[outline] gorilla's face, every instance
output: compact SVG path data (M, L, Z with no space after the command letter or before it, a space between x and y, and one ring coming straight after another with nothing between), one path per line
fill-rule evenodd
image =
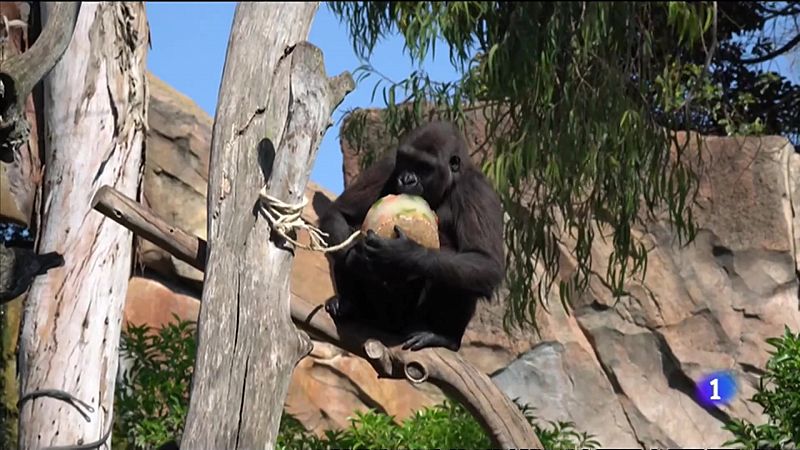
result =
M422 196L434 210L438 208L445 200L452 187L457 183L464 164L470 164L465 142L460 133L452 124L445 122L434 122L426 126L413 131L405 138L397 148L395 156L395 169L389 182L393 182L396 193Z
M447 150L431 146L419 148L409 145L401 145L397 151L393 176L397 193L422 196L434 210L440 205L453 182L458 169L458 164L450 164L451 157L447 157Z

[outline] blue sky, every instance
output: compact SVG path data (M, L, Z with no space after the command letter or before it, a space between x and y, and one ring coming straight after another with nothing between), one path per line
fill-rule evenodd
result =
M152 47L148 59L148 67L157 76L198 103L200 107L213 116L236 2L145 2L150 26ZM375 80L370 77L355 88L345 99L334 114L334 125L327 131L320 148L311 176L312 180L338 195L343 190L342 169L342 157L339 142L339 126L343 112L358 107L383 107L380 92L373 103L371 98ZM312 25L309 41L322 50L328 75L332 76L347 70L352 73L361 63L356 57L347 34L347 29L339 23L323 3ZM413 69L410 59L403 52L403 41L396 35L380 44L375 51L371 61L375 67L393 80L404 79ZM423 66L432 78L441 81L457 79L457 74L450 64L446 54L440 53L437 58L425 61ZM789 76L795 83L800 82L798 70L790 70L786 60L769 63L770 68Z
M210 115L214 114L230 29L236 2L146 2L152 45L148 58L148 68L157 76L193 100ZM358 107L383 106L380 90L376 95L375 102L371 101L374 80L371 76L349 94L334 114L334 124L328 130L323 140L310 178L335 194L340 194L343 188L342 157L339 142L340 120L343 112ZM328 75L333 76L346 70L352 73L361 63L356 57L344 26L343 27L323 3L312 25L309 41L322 50ZM404 79L413 69L411 61L403 52L403 42L398 36L380 44L371 60L374 66L393 80ZM426 61L424 67L431 77L438 80L452 80L457 78L457 73L451 66L445 53L435 59Z

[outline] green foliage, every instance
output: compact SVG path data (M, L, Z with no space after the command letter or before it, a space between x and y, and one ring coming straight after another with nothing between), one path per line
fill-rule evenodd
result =
M15 402L18 398L18 386L14 378L16 374L14 335L16 328L12 325L19 320L19 311L21 307L21 299L0 305L0 448L7 449L17 448L17 426L19 415ZM5 244L1 241L0 246Z
M774 134L786 136L796 147L800 147L800 123L796 112L800 107L800 87L757 61L770 62L790 51L792 47L785 44L800 40L800 2L719 2L717 19L713 28L716 40L702 41L676 53L690 65L707 70L706 91L694 97L692 104L686 106L684 114L662 119L673 128L696 130L704 134L721 135L748 134ZM656 60L663 58L659 55L675 54L676 50L666 38L658 44ZM707 50L714 45L712 58L708 59Z
M751 400L761 406L768 419L767 423L758 425L739 419L735 419L724 427L734 434L734 438L723 446L736 445L749 449L780 448L797 448L800 444L800 332L796 336L786 327L782 337L767 339L767 343L773 347L758 389Z
M155 332L146 326L129 326L121 338L121 356L131 362L129 370L125 372L115 394L116 418L113 445L119 449L149 449L173 439L179 440L187 413L192 371L196 354L195 323L190 321L182 321L175 315L175 320Z
M180 440L189 403L188 399L196 344L194 322L180 321L176 316L176 321L155 332L149 328L132 326L122 335L122 355L131 362L131 367L117 387L115 408L117 419L112 443L115 449L150 449L171 440ZM350 422L351 426L343 430L328 430L321 438L307 431L298 420L283 412L276 447L280 449L385 448L489 448L490 441L476 420L459 404L446 401L442 404L420 411L398 425L391 416L372 410L356 413ZM549 422L540 425L529 406L519 406L546 448L595 448L600 445L590 435L576 431L570 422Z
M491 442L475 419L462 407L456 403L446 401L441 404L419 411L401 424L397 424L392 417L371 410L357 413L351 420L351 426L344 430L328 431L320 438L306 432L296 419L286 415L282 418L278 445L278 449L321 449L350 448L354 449L385 448L401 449L410 448L491 448ZM545 426L539 424L533 416L530 408L523 408L535 432L541 440L544 447L550 449L595 448L599 447L599 443L586 433L577 432L572 424L567 422L550 422Z
M696 187L695 179L681 158L670 159L670 134L657 125L651 102L656 101L664 115L672 115L690 101L688 94L706 87L701 72L692 84L681 83L687 72L678 57L660 68L651 64L659 31L652 28L654 17L670 18L663 28L674 33L673 48L688 47L705 38L714 19L714 10L704 3L563 2L334 2L328 5L349 26L356 52L366 60L380 38L396 30L404 37L408 55L418 64L443 41L449 50L451 63L464 74L460 80L444 83L432 81L422 70L415 70L407 79L382 87L387 108L384 118L388 132L395 137L434 114L464 124L467 109L481 109L486 117L486 133L495 145L494 155L483 167L500 192L509 218L507 227L509 308L511 323L535 323L536 303L530 295L543 300L557 283L565 305L571 295L587 286L592 265L590 249L598 230L592 225L598 220L608 225L613 250L607 262L606 280L615 295L625 294L624 281L633 274L645 275L646 248L630 231L641 219L643 207L650 212L665 204L683 242L695 234L690 208ZM561 245L577 259L577 267L565 281L560 273ZM379 72L365 63L361 79ZM571 244L563 240L566 233L575 241Z
M426 119L446 118L466 127L468 111L481 111L486 119L485 135L495 148L483 167L500 191L508 217L506 238L508 251L509 323L535 323L537 304L557 285L563 304L586 287L591 273L599 270L615 296L625 294L625 281L634 275L646 276L646 248L631 232L644 218L666 209L680 243L692 240L696 229L692 213L701 158L692 157L692 166L670 130L696 130L704 133L739 134L781 133L796 137L800 127L796 112L800 107L800 89L776 74L759 71L742 58L748 51L761 56L775 50L777 43L762 31L769 20L798 18L800 6L784 2L328 2L329 8L348 26L355 51L366 62L358 70L358 81L377 76L373 98L379 89L387 108L382 116L386 133L394 139ZM405 39L405 53L417 67L405 80L391 81L367 61L380 39L397 32ZM463 75L457 81L433 81L419 65L443 46L448 50L451 64ZM597 237L610 240L613 252L595 271L590 250ZM354 114L342 134L352 142L363 140L365 115ZM570 273L560 267L563 252L569 252L578 264ZM377 155L359 155L364 166L374 160ZM679 147L671 157L670 146Z
M575 429L573 423L564 421L548 421L547 426L540 423L534 415L535 409L527 404L521 405L515 398L515 402L533 427L544 448L551 449L560 449L577 448L588 449L597 448L601 445L591 434L584 432L580 432Z

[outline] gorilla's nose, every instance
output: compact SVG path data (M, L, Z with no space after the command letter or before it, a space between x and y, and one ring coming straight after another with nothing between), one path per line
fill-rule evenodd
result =
M416 185L418 182L417 176L413 173L409 172L406 172L401 175L399 180L402 187L410 187Z

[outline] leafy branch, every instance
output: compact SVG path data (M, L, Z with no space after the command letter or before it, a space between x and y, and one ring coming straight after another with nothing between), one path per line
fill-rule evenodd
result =
M605 282L615 297L626 295L626 280L647 275L647 247L633 230L662 212L667 214L680 243L692 241L696 231L692 211L697 191L697 171L702 169L699 154L688 160L688 140L679 142L673 130L701 129L704 123L723 124L728 132L761 132L763 121L741 113L748 107L746 94L730 103L718 77L718 62L731 47L719 39L721 25L728 34L729 22L721 23L719 8L728 8L716 2L606 2L329 2L328 7L348 26L356 54L367 61L380 40L396 32L404 39L404 50L418 66L442 44L449 50L450 62L462 75L457 82L435 83L422 69L416 69L404 80L381 85L386 107L380 118L391 140L425 120L436 117L452 120L464 128L482 112L485 135L493 148L482 166L501 194L507 214L508 302L507 324L536 324L537 304L545 304L555 289L565 307L585 289L596 265L605 269ZM610 242L611 252L603 261L593 260L592 250L597 238ZM360 125L342 131L345 138L358 142L365 129L363 116L356 118ZM377 155L361 155L361 164L369 164Z

